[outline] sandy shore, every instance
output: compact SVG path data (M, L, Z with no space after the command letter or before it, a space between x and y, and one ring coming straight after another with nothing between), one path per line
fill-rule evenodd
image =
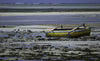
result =
M14 31L15 29L18 30L19 29L21 31L25 30L38 31L43 31L49 28L56 28L54 26L42 25L30 25L28 26L16 26L12 28L0 28L1 31Z
M17 16L30 15L82 15L95 14L100 14L100 12L2 12L1 11L0 16Z

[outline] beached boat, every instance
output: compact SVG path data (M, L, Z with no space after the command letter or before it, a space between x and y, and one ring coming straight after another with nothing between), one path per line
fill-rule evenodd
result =
M46 36L49 37L74 37L87 36L88 35L89 36L91 31L90 27L85 26L85 24L82 25L71 29L66 29L62 28L62 27L61 25L61 29L57 29L57 28L50 30L46 31Z

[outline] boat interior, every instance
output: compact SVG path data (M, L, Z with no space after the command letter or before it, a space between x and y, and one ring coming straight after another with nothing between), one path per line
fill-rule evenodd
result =
M72 28L67 28L69 29L65 28L67 29L53 29L56 30L72 30Z
M57 29L57 28L53 30L73 30L73 28L63 28ZM82 30L87 28L83 27L81 27L83 28L79 27L74 30Z

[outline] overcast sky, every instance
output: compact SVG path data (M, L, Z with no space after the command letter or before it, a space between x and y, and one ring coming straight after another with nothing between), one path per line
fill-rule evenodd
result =
M100 0L0 0L0 3L100 3Z

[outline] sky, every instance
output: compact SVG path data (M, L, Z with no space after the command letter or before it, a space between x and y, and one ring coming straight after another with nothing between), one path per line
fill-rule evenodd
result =
M100 3L100 0L0 0L0 3Z

